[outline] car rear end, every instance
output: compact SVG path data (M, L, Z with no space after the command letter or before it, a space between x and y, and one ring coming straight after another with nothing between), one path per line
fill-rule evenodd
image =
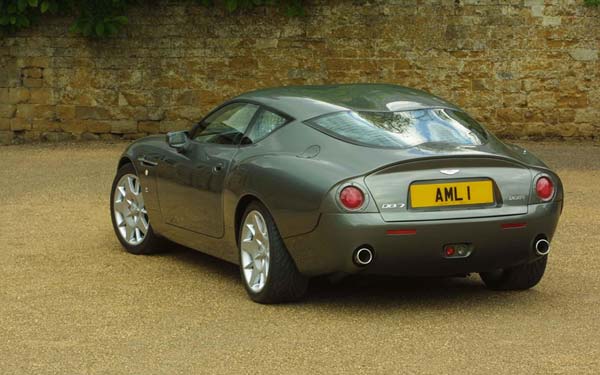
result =
M285 240L301 272L308 275L363 272L381 274L410 275L454 275L497 270L535 261L547 254L562 208L562 185L558 176L542 165L534 166L512 157L488 152L468 151L470 147L485 144L485 139L478 144L451 145L441 142L418 146L421 151L429 146L433 152L414 152L417 156L411 157L411 147L407 147L406 159L377 168L361 176L342 181L331 189L324 201L318 226L310 233ZM449 151L461 148L461 154Z
M532 169L501 160L487 159L459 160L439 159L393 166L341 184L332 190L328 199L329 203L314 232L287 240L302 272L313 275L340 272L363 272L383 274L422 275L450 275L490 271L533 261L547 253L562 209L562 189L559 178L550 171ZM364 201L359 206L345 207L342 198L345 189L355 189L364 195ZM551 181L552 189L551 193L537 191L538 181ZM439 171L458 170L455 175L449 176ZM441 190L443 200L438 199Z

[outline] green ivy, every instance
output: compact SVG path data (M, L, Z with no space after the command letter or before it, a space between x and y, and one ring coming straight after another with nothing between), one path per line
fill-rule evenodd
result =
M5 29L12 31L18 30L30 26L32 21L32 17L30 8L37 8L39 2L32 0L31 1L25 0L14 0L12 1L0 0L0 26Z
M105 37L117 34L122 27L128 23L128 19L125 15L128 7L143 0L11 0L0 0L0 31L13 32L26 28L37 22L41 15L48 13L56 14L75 15L76 19L69 29L72 33L79 34L88 37ZM303 0L222 0L215 3L211 0L189 0L205 6L221 6L230 12L249 9L258 6L281 6L289 16L296 16L303 15Z
M69 29L70 32L80 34L87 37L102 37L111 36L117 34L122 26L128 24L128 18L123 15L128 7L133 1L121 0L83 0L78 2L76 10L78 17Z
M40 17L48 13L52 14L75 15L75 21L68 29L73 33L95 38L108 37L116 34L128 23L128 19L125 15L128 7L144 0L0 0L0 32L7 32L11 33L29 27L38 21ZM300 16L304 14L303 3L307 0L187 0L206 6L220 6L230 12L244 11L259 6L276 6L282 8L288 16ZM583 0L587 6L600 6L600 0Z

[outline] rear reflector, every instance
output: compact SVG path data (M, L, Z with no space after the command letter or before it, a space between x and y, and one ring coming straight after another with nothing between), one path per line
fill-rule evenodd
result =
M446 258L465 258L471 255L474 249L473 245L469 243L464 243L460 244L450 244L444 246L443 256Z
M400 229L398 230L388 230L385 232L389 235L415 235L416 233L416 229Z
M501 227L504 229L512 229L523 228L527 227L527 223L504 223L506 224L501 224Z

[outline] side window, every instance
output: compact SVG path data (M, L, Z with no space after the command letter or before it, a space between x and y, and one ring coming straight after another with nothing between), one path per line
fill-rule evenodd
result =
M233 103L222 108L205 119L202 123L196 130L191 139L201 143L228 144L239 144L251 120L257 111L259 107L256 105L248 103Z
M274 113L267 110L261 110L256 119L255 122L248 135L248 138L254 143L264 138L279 127L283 125L287 122L287 119L279 115Z

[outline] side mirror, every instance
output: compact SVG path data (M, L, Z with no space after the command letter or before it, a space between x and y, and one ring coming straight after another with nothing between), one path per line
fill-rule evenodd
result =
M186 149L189 142L189 137L187 131L177 131L175 132L169 132L166 136L166 140L169 146L176 149L179 153Z

